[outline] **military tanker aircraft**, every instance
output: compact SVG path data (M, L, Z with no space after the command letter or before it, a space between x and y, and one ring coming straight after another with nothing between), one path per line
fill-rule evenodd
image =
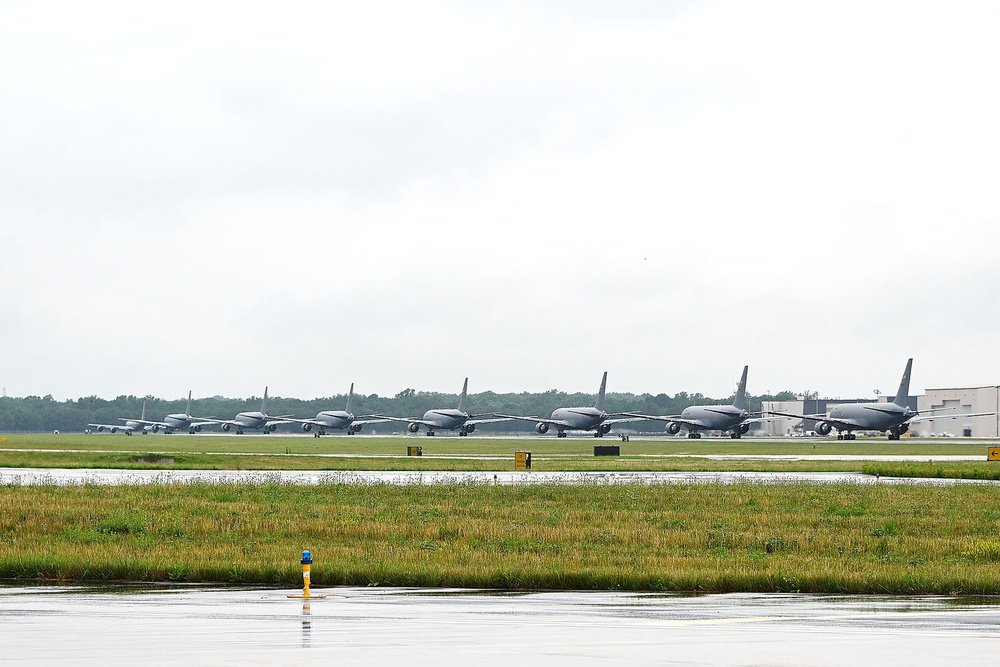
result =
M267 415L268 388L266 386L260 411L238 413L233 420L217 420L223 431L228 432L234 427L238 435L242 435L245 429L261 429L264 434L274 432L279 425L291 423L287 418L292 415L274 416Z
M379 415L371 415L372 420L403 422L408 424L407 429L412 433L418 433L421 426L426 427L426 436L435 436L435 429L459 430L459 436L465 436L474 431L477 425L487 423L496 423L510 420L509 418L498 416L491 418L485 419L469 414L465 411L465 404L467 396L468 378L465 379L457 408L447 409L434 409L426 411L422 418L402 418Z
M746 389L748 366L745 366L742 373L732 405L697 405L684 408L680 415L659 416L628 412L622 414L650 420L665 421L667 433L674 435L679 433L682 426L687 430L687 438L702 438L701 430L720 431L728 433L731 439L738 439L748 432L751 423L771 419L758 416L754 417L747 409L748 405Z
M901 435L907 431L911 423L933 420L953 419L992 415L996 412L917 416L925 413L940 412L940 410L930 410L916 411L905 405L909 390L910 377L913 358L907 361L899 387L891 402L885 403L862 403L837 405L828 414L802 415L772 411L768 414L817 421L815 431L824 436L829 434L833 428L838 431L837 440L856 440L855 431L874 431L887 432L889 440L899 440Z
M130 436L136 431L146 434L155 430L145 421L146 401L143 401L141 415L139 419L134 419L118 418L125 423L122 425L115 424L111 425L105 424L88 424L88 427L99 432L109 431L111 433L116 433L121 430L125 435Z
M296 419L288 416L288 421L301 424L302 431L307 432L314 431L315 438L326 435L328 430L346 430L347 435L352 435L362 430L363 425L378 423L383 423L389 420L382 418L357 420L351 411L354 385L352 382L350 388L345 410L329 410L319 412L314 419Z
M631 416L627 418L609 419L610 415L605 412L605 400L607 373L605 370L602 379L594 407L578 407L556 408L548 419L535 416L496 415L503 418L534 422L536 431L541 434L546 434L553 426L557 431L557 437L566 437L566 432L571 430L594 431L594 436L599 438L610 432L612 424L639 421L640 417Z

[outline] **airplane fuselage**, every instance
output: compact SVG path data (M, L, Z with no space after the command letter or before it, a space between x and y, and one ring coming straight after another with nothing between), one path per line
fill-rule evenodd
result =
M181 413L167 415L164 419L164 423L166 424L166 428L173 430L183 430L190 429L194 420L191 416Z
M315 420L323 425L323 428L338 429L343 429L349 427L355 419L353 414L345 411L323 411L317 414Z
M831 410L827 419L831 422L838 420L848 420L860 424L850 429L837 429L850 431L855 430L863 430L886 431L899 426L916 415L910 408L897 405L893 403L862 403L860 404L844 404L836 406ZM836 423L830 425L838 428ZM824 422L822 418L817 422Z
M729 405L719 405L717 406L690 406L682 410L680 417L684 419L700 422L706 425L700 428L711 430L728 431L736 427L749 417L749 413L745 410ZM698 430L694 425L683 424L689 431Z
M556 426L560 432L567 430L585 430L583 431L596 430L608 416L605 412L594 407L572 407L570 408L558 408L551 414L551 419L555 421L562 421L567 422L570 426Z
M426 411L423 416L423 421L432 423L434 428L453 430L462 427L470 417L468 413L457 409L440 409Z
M239 423L243 428L258 429L265 425L269 418L261 412L256 411L254 412L246 412L237 414L234 421Z

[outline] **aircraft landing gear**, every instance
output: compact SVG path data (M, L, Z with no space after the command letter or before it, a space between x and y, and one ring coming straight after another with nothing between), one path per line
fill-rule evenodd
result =
M594 437L596 438L600 438L604 435L602 431L599 430L594 433Z
M849 440L851 441L856 440L856 435L850 432L842 434L838 433L837 440Z
M435 435L434 431L430 430L427 430L425 434L427 436L433 436Z
M741 439L742 435L738 430L733 432L730 435L731 439Z
M314 438L318 438L320 437L320 433L319 432L315 432L314 434Z
M690 431L687 437L691 439L699 439L702 437L701 433L700 433L696 431Z
M237 435L241 435L243 434L243 430L237 430L236 433Z
M557 437L562 438L568 437L566 436L568 435L564 432L566 431L558 431L557 433Z

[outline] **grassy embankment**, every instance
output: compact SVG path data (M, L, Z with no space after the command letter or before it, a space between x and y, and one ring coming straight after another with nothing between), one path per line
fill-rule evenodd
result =
M731 441L727 439L692 441L685 439L635 439L626 444L610 438L603 441L585 438L464 438L441 436L433 438L384 438L329 436L321 439L274 435L270 436L126 436L105 434L13 435L0 445L0 467L24 467L287 470L399 470L492 471L513 469L513 452L519 449L532 450L534 470L565 471L862 471L887 475L927 470L918 465L866 463L851 461L710 460L696 457L715 453L736 456L774 455L785 456L859 454L873 456L888 454L925 455L960 454L985 456L985 445L943 440L888 442L882 439L852 441L789 439ZM981 476L986 471L1000 476L1000 464L984 462L930 464L930 470L953 476ZM133 455L155 453L174 456L174 464L154 464L131 461ZM622 457L593 457L593 444L621 444ZM422 445L424 457L404 457L406 445Z
M999 500L994 488L791 484L574 486L502 486L468 485L414 486L322 484L313 488L262 481L254 484L208 484L109 487L0 487L0 577L8 579L86 581L187 581L301 584L298 556L304 547L313 550L313 586L352 584L564 589L1000 594Z

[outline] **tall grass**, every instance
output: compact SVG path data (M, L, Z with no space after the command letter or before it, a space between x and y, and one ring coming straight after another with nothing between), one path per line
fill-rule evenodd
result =
M516 588L889 593L1000 593L996 564L1000 561L1000 500L992 488L791 484L567 486L491 486L474 484L419 486L321 484L311 488L263 480L257 483L138 486L0 487L0 577L11 579L243 582L299 585L301 549L313 550L313 586L350 584Z

